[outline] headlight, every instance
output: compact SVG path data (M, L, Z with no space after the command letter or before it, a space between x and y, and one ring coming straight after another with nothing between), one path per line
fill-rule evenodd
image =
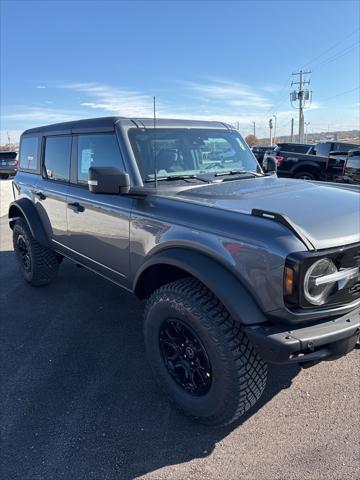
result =
M315 305L321 305L325 303L334 286L337 282L337 278L332 282L323 283L318 281L319 278L334 274L338 271L333 261L327 258L323 258L311 265L307 271L304 278L304 295L307 301Z

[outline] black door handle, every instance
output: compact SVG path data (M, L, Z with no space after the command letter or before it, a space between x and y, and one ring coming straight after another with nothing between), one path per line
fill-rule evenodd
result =
M40 191L35 191L35 195L41 200L45 200L46 198L46 196Z
M73 202L75 203L67 203L68 207L76 212L82 212L86 209L84 207L77 202Z

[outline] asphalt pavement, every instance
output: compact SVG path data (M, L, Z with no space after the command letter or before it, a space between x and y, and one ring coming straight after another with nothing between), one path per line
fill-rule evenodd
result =
M324 362L306 370L295 367L271 367L267 389L260 402L247 416L230 428L209 428L193 423L169 406L154 382L146 359L142 338L142 304L129 294L98 276L67 261L63 262L56 282L47 287L32 288L24 282L17 269L11 245L11 234L4 216L0 220L0 291L1 457L0 472L2 480L123 480L134 479L215 480L219 479L240 480L313 480L321 479L342 480L359 478L359 416L360 410L359 349L334 362ZM10 188L10 182L2 182L1 188Z

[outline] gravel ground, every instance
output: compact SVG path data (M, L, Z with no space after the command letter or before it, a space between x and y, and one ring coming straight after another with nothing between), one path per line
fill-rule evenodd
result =
M321 479L342 480L359 478L359 392L359 349L335 362L326 362L306 370L295 367L271 368L267 390L258 406L240 422L230 428L208 428L193 424L168 405L157 388L150 373L143 348L141 320L143 305L127 293L97 276L68 262L64 262L57 280L52 286L34 289L25 284L17 270L12 251L10 232L5 217L0 220L1 236L0 269L1 332L0 366L1 382L1 471L3 480L64 480L190 479L309 480ZM9 198L3 192L11 183L1 181L2 198Z

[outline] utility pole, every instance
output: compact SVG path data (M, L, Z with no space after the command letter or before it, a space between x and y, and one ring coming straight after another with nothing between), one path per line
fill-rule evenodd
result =
M273 144L272 134L273 122L271 117L269 120L270 139L270 146L274 145Z
M308 133L308 127L310 124L310 122L305 122L305 143L307 143Z
M274 129L273 142L277 143L276 142L276 131L277 121L277 117L276 115L272 115L274 118L275 119L274 124Z
M310 74L312 71L306 71L300 70L300 72L295 72L291 75L299 75L299 81L294 82L290 85L299 85L298 90L290 93L290 102L299 101L299 106L298 108L299 112L299 143L304 143L304 109L311 107L312 96L312 92L304 88L305 84L310 84L310 80L305 80L304 75Z
M290 142L293 143L294 139L294 118L292 118L291 121L291 137Z
M256 123L257 122L253 121L253 134L255 138L256 136Z

